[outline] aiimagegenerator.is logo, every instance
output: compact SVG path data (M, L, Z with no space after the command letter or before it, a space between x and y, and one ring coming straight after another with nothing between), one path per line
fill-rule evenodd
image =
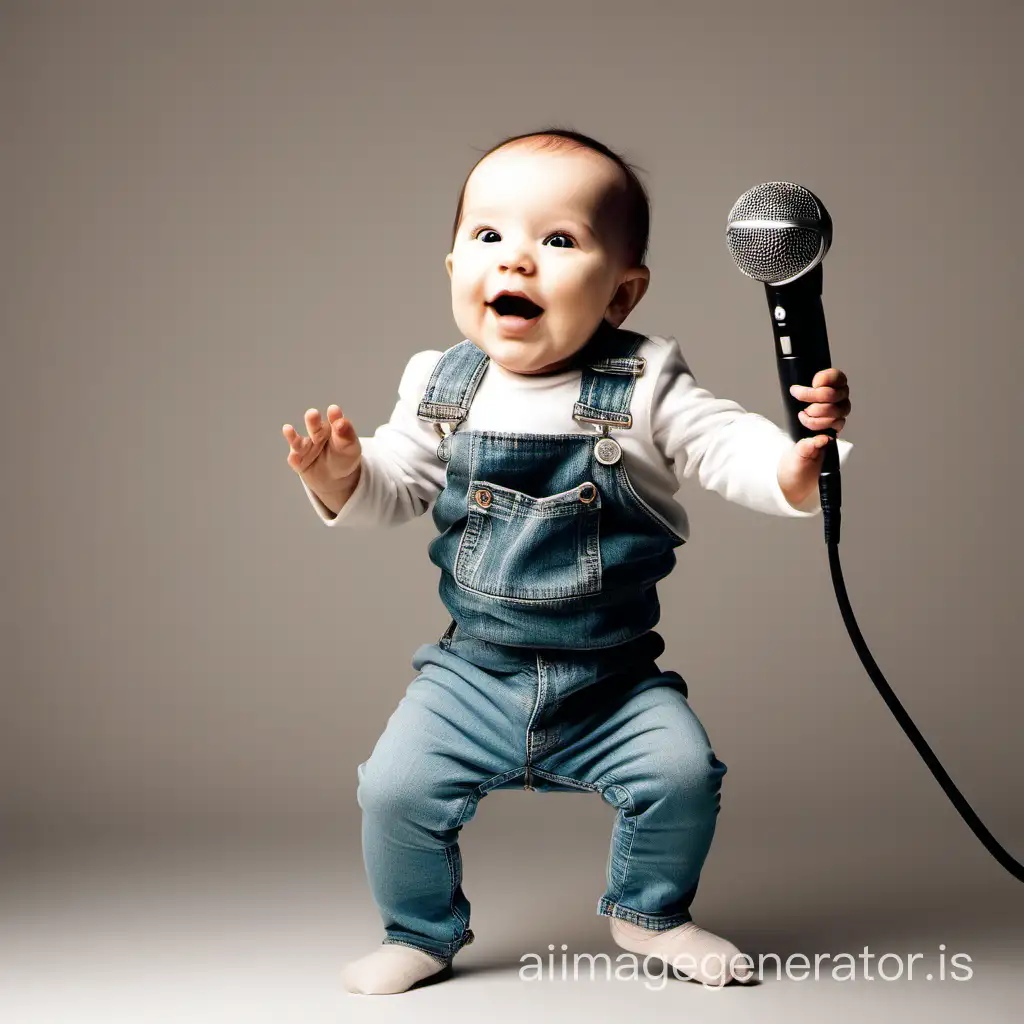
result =
M559 954L554 944L549 944L547 954L528 952L520 956L519 979L526 982L549 981L644 981L645 987L654 990L663 988L671 975L679 980L699 980L704 987L720 989L731 976L744 981L772 979L794 981L808 980L909 982L969 981L973 976L972 958L965 952L948 953L945 943L938 945L937 966L931 967L929 955L922 952L900 953L893 952L873 953L867 945L859 952L792 953L784 958L772 953L736 955L728 965L720 955L709 954L698 962L688 955L681 955L670 962L651 955L642 957L626 952L612 957L605 953L573 953L570 959L567 945L563 943Z

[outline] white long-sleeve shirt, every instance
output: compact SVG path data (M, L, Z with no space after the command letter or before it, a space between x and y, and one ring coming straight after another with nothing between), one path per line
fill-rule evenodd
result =
M631 405L633 427L610 431L622 450L626 470L635 489L686 540L690 536L687 510L674 498L683 480L696 474L700 485L748 508L774 515L808 517L822 511L816 488L800 507L790 506L778 485L777 470L780 458L794 443L787 432L771 421L697 385L674 337L649 336L634 353L647 359L644 373L636 379ZM426 512L445 485L446 465L435 454L440 438L433 424L417 417L418 407L441 352L427 349L410 357L399 386L399 398L389 421L377 428L372 437L361 437L362 461L359 483L337 516L301 481L318 515L329 526L398 525ZM537 433L596 433L594 426L576 422L571 415L580 390L580 368L542 376L514 374L490 360L460 429ZM853 444L837 438L841 467Z

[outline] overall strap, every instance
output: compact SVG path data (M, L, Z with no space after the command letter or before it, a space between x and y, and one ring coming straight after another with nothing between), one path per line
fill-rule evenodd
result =
M597 425L605 435L611 427L629 429L633 421L629 410L636 379L644 373L647 360L634 354L647 338L634 332L611 328L606 330L600 330L587 347L585 364L582 371L579 400L574 405L573 416L576 421Z
M489 361L489 356L467 338L444 352L436 364L418 407L418 417L434 423L440 435L445 436L440 424L449 424L453 430L467 415L475 393Z

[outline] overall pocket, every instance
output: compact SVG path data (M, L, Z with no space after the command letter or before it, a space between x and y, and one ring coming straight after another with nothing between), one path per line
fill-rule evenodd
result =
M570 600L601 592L602 579L599 534L601 499L597 486L589 481L569 490L542 499L483 480L473 480L469 490L467 520L454 566L454 579L464 589L487 596L525 603Z

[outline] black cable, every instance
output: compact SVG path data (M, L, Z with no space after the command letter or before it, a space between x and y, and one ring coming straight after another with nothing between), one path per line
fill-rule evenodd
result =
M1024 865L1014 859L995 839L960 792L944 769L886 681L867 647L854 617L843 580L838 551L840 528L840 483L834 441L826 446L827 456L819 482L832 580L845 625L861 660L879 693L958 812L993 857L1012 875L1020 881L1024 881Z

